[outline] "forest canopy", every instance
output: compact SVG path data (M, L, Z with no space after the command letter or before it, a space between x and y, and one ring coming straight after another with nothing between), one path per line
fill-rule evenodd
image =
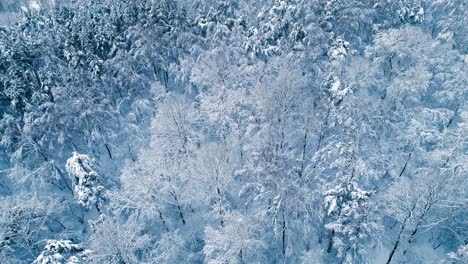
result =
M58 264L63 263L311 263L468 263L468 113L467 98L468 27L465 1L455 0L191 0L20 0L0 0L0 263Z

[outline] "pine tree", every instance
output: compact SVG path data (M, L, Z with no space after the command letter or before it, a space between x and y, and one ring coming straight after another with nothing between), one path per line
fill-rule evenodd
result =
M104 187L100 183L100 178L95 170L95 165L93 160L87 155L74 152L72 157L67 160L66 168L69 175L72 179L73 185L73 190L79 204L87 208L90 208L94 205L100 213L104 197Z

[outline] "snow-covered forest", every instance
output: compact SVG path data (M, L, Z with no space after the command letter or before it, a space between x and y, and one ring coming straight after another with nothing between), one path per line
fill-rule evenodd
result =
M467 99L468 26L466 0L25 0L0 0L0 264L154 263L163 264L194 263L227 264L283 263L326 264L468 263L468 112Z

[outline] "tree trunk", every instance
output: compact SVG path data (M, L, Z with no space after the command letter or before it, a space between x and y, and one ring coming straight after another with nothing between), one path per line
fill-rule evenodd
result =
M162 212L159 210L158 209L159 217L161 220L166 231L167 232L169 232L169 229L164 218L163 217Z
M286 254L286 224L284 211L283 212L282 230L282 251L284 257Z
M106 143L105 146L109 156L111 160L113 159L109 145Z
M412 155L413 151L411 151L410 154L409 154L407 159L404 165L404 166L401 171L398 177L401 177L405 171L410 160Z
M333 239L335 235L335 230L332 230L330 236L329 242L327 248L327 253L331 253L333 246Z
M177 210L178 208L179 215L181 219L182 224L185 225L186 223L183 212L182 211L180 204L178 200L178 198L176 194L173 190L171 190L171 194L174 198L177 205Z
M412 214L416 206L417 201L415 201L411 209L408 213L408 214L405 218L400 229L397 239L391 252L386 263L387 264L389 264L397 250L401 240L401 237L403 233L405 230L407 221L408 221Z
M216 187L217 192L218 196L219 212L220 217L220 221L221 227L224 227L223 213L223 209L222 202L221 192L219 188L220 187Z
M299 177L302 177L304 170L305 162L305 158L307 145L308 133L308 129L306 129L304 136L304 142L302 148L302 152L301 169L299 175Z
M423 212L419 218L417 223L415 227L412 232L407 241L408 245L410 245L416 236L417 232L418 234L419 228L420 226L425 217L425 216L430 209L432 205L433 204L429 202L425 204ZM403 256L407 253L408 249L407 247L403 252L402 254Z

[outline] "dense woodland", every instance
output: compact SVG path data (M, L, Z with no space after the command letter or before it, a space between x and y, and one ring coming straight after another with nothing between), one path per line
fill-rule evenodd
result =
M20 1L2 0L0 8L0 72L0 263L56 264L61 263L214 263L349 263L468 263L468 134L467 77L468 26L465 0L131 0L90 0Z

